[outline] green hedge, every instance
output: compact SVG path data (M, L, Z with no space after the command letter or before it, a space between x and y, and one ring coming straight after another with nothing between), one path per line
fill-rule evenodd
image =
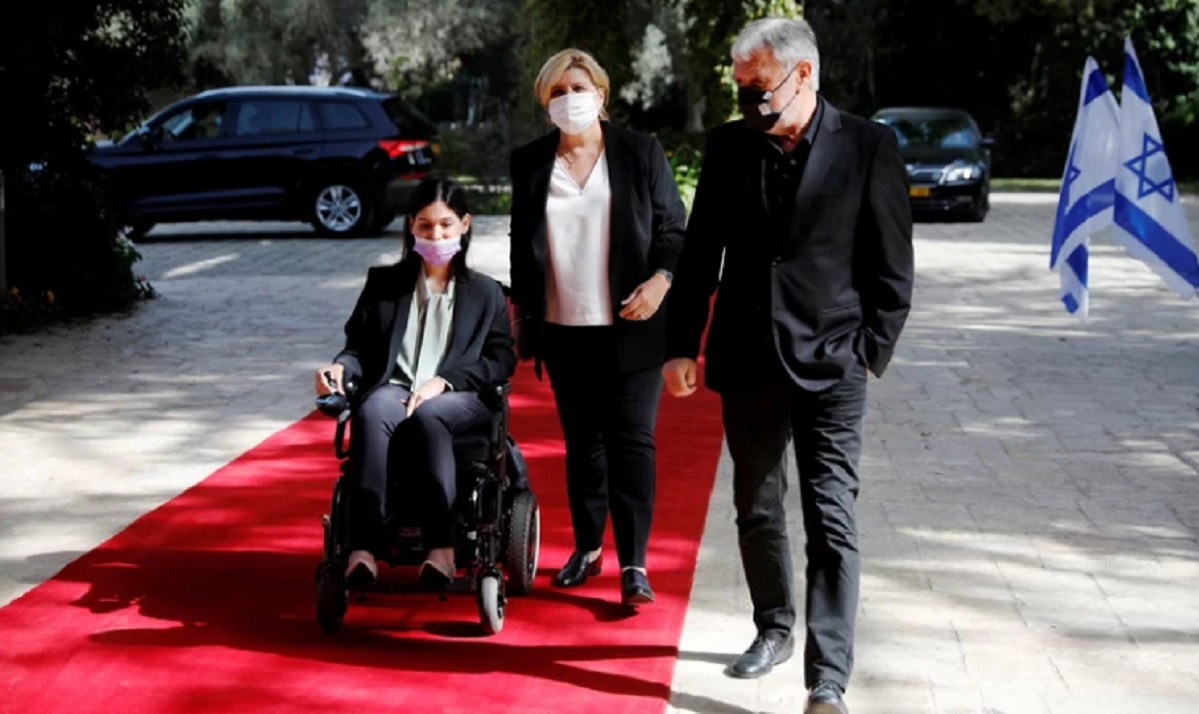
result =
M132 267L141 257L134 245L123 236L99 186L87 178L84 169L70 172L37 171L6 182L6 227L8 292L0 298L0 334L27 331L60 319L85 317L125 310L142 298L152 297L155 291L145 279L135 275Z

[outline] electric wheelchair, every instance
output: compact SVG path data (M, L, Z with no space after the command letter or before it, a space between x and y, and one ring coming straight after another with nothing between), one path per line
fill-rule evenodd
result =
M540 517L537 498L529 488L526 462L508 432L508 395L512 387L505 383L480 392L480 397L492 410L492 420L482 430L454 438L459 494L453 508L455 564L466 571L466 579L457 578L451 589L475 592L480 620L485 635L497 634L503 627L508 595L527 595L533 588L539 553ZM323 515L324 557L317 569L316 619L322 631L332 634L340 628L350 600L345 575L349 553L349 525L357 465L353 442L356 385L351 381L345 385L345 394L329 394L317 398L317 407L324 415L337 418L334 447L341 464L329 514ZM405 498L393 479L389 479L386 514L379 542L371 549L378 562L395 565L420 565L427 549L422 545L415 505ZM345 448L346 427L350 427L350 448Z

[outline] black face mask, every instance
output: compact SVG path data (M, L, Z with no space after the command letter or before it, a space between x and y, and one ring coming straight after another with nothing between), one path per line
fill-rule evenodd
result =
M753 130L765 132L774 127L783 112L794 100L798 93L783 107L777 111L772 111L770 101L775 93L789 78L798 66L792 68L778 85L770 90L740 87L737 90L737 101L747 127Z

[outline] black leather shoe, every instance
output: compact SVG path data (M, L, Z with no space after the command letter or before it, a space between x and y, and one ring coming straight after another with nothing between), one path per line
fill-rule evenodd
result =
M623 571L621 578L622 604L626 606L636 606L655 602L655 596L646 575L637 569L630 568Z
M598 576L602 571L603 556L602 552L593 562L586 562L586 553L581 551L575 551L560 571L552 578L553 586L566 588L582 585L589 577Z
M793 656L795 645L794 639L791 635L784 636L772 633L758 636L744 653L736 659L727 671L728 675L735 678L757 678L769 673L775 665L784 663Z
M841 688L835 683L823 679L811 690L804 712L808 714L848 714L848 709L843 700Z

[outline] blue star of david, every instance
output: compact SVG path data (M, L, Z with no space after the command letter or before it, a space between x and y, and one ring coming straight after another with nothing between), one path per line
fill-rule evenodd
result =
M1066 184L1068 188L1081 174L1081 170L1073 163L1073 155L1071 155L1067 171Z
M1159 153L1164 153L1163 144L1146 133L1143 137L1142 154L1122 164L1138 176L1138 201L1159 192L1169 202L1173 202L1175 193L1175 183L1173 177L1168 172L1165 179L1161 181L1155 181L1147 175L1147 165L1150 158Z
M1070 147L1070 156L1066 161L1066 188L1070 188L1070 186L1073 182L1078 180L1078 176L1083 175L1083 172L1076 166L1074 166L1074 150L1079 149L1077 144Z

